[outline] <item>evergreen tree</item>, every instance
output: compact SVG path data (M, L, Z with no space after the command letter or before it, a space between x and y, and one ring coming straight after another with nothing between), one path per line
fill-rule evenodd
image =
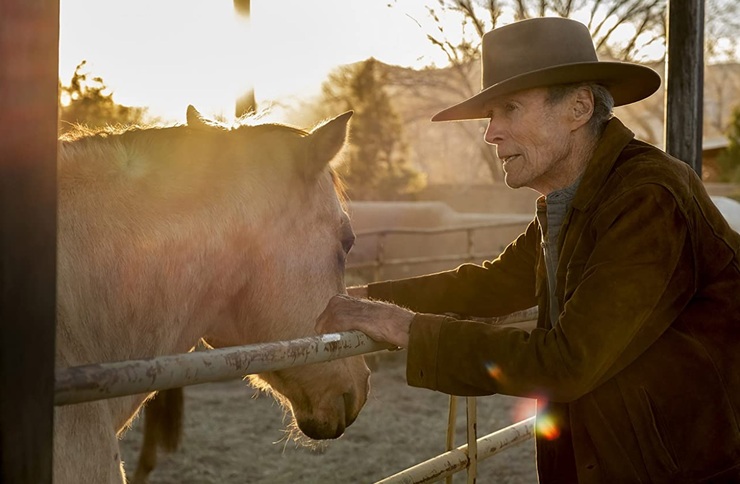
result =
M729 144L727 148L718 156L717 161L721 181L726 182L740 183L740 106L736 106L733 111L731 122L728 128L727 133Z
M324 103L327 108L333 110L353 110L355 114L352 119L348 154L338 170L345 180L350 198L357 200L387 200L410 199L425 186L425 176L408 163L408 148L403 135L403 125L384 88L384 77L375 59L371 58L363 62L341 68L330 76L323 86Z
M146 108L119 105L113 99L113 95L100 77L91 77L89 73L83 70L87 62L83 60L76 68L72 78L68 86L60 85L60 134L68 131L78 124L93 128L119 124L124 125L141 123L146 113Z

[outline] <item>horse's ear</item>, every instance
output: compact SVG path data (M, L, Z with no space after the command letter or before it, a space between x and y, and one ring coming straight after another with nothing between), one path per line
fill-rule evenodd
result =
M349 111L322 124L314 129L310 135L310 153L307 161L308 165L307 168L311 174L318 173L337 155L344 145L347 137L348 126L349 120L353 114L353 111Z
M193 106L189 104L186 114L187 126L198 129L206 129L212 127L212 123L211 123L201 115L201 113Z

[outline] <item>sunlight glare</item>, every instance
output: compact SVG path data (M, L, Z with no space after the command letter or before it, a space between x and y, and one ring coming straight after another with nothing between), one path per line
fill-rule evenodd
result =
M255 55L257 70L254 74L258 99L275 99L288 94L308 95L318 93L321 85L331 70L339 65L357 62L373 57L386 63L421 67L422 63L419 59L430 51L430 44L422 31L402 8L389 8L386 2L367 1L323 0L314 3L296 0L256 1L252 3L254 37L259 40Z
M115 102L135 106L148 106L152 114L171 120L184 120L186 104L194 104L202 113L233 117L235 98L251 86L247 68L250 54L248 26L234 14L232 1L221 0L212 2L193 0L132 0L123 3L86 0L62 0L60 8L60 78L64 84L68 83L77 64L84 59L88 60L87 70L96 76L100 76L114 93Z

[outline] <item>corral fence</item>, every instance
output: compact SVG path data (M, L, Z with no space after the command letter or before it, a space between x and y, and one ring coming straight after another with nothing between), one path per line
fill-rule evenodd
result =
M437 228L412 228L396 227L380 228L368 230L357 230L356 235L358 241L364 239L374 239L375 247L371 258L354 262L347 263L347 271L360 271L370 269L372 273L372 281L378 281L384 278L384 268L398 266L409 266L434 263L454 263L469 262L487 259L497 256L500 252L500 248L483 247L480 251L475 243L475 236L476 232L520 227L524 227L531 217L525 216L521 219ZM459 231L465 233L465 252L448 254L411 257L389 257L386 248L389 237L407 235L425 237L458 233Z
M361 332L351 331L283 341L217 349L138 360L104 363L57 369L55 373L55 387L54 404L60 406L144 393L210 382L241 378L247 375L277 370L391 349L388 345L375 342ZM534 431L533 417L482 437L477 436L476 398L466 397L467 443L456 447L454 440L458 398L451 395L446 442L446 452L382 480L379 483L414 483L435 482L467 468L468 482L476 482L477 462L531 438ZM410 229L404 228L382 229L357 233L361 237L377 236L377 256L372 262L355 265L359 267L371 266L379 276L385 264L410 264L434 261L469 261L481 258L484 254L476 252L472 240L472 232L501 224L478 224L478 225L438 229ZM394 234L412 234L427 237L456 231L468 233L467 252L442 256L383 260L383 244L388 236ZM489 319L490 324L511 324L536 319L536 307L509 316Z

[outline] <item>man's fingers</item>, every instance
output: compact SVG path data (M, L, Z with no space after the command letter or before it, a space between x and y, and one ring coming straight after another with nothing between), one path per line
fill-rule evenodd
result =
M395 346L407 347L409 327L413 313L400 307L384 303L363 299L359 299L343 294L339 294L332 297L324 310L317 319L315 327L318 333L342 332L352 330L357 330L361 331L376 341L389 343Z
M330 327L329 327L332 320L331 315L333 310L331 306L331 299L320 315L317 317L315 325L315 331L319 334L327 333L332 331Z
M343 331L342 325L343 321L340 316L341 312L340 306L353 299L343 294L337 294L330 299L325 308L316 320L315 329L319 334L334 332Z

